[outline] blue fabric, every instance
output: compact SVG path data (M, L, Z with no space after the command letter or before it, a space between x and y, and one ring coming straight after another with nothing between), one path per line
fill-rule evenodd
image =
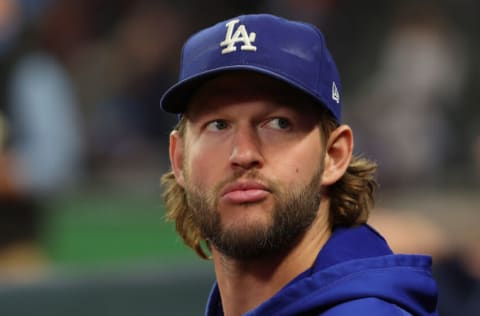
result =
M413 315L393 304L389 303L377 298L364 298L362 299L354 300L343 303L335 306L329 309L321 314L323 316L353 315L384 316L386 315L391 316L411 316Z
M437 286L431 275L431 257L417 255L394 255L383 238L367 224L353 228L337 228L319 254L313 266L292 281L271 298L253 310L245 314L246 316L269 315L281 316L298 315L346 316L351 315L408 315L431 316L438 315L436 310L437 300ZM207 305L206 316L223 315L218 287L214 285Z

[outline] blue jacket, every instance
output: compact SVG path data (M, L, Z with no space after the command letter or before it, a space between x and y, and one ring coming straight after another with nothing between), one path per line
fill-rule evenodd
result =
M313 266L302 273L269 299L244 316L254 316L321 315L326 316L338 316L361 315L378 316L437 315L437 286L431 275L431 257L417 255L394 255L384 239L367 224L353 228L337 228L320 252ZM218 316L223 314L218 287L215 283L210 295L206 311L206 316Z

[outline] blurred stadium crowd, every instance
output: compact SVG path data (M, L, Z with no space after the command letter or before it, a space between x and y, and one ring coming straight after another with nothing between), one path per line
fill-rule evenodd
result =
M439 259L437 271L445 294L441 296L444 315L472 315L478 310L480 293L480 247L478 193L480 178L480 61L479 21L480 3L473 0L390 1L374 0L249 0L221 1L163 0L0 0L0 277L19 266L19 260L10 260L12 244L21 241L20 261L35 262L46 260L25 242L36 238L43 213L39 210L45 202L73 191L91 191L106 187L124 192L159 191L158 178L168 167L168 134L176 121L176 117L160 112L159 97L177 76L179 54L183 41L196 30L242 13L267 12L316 24L323 30L342 75L344 98L344 121L353 127L356 138L356 151L378 161L381 198L378 217L373 219L399 250L427 251ZM412 240L404 239L398 230L408 233Z

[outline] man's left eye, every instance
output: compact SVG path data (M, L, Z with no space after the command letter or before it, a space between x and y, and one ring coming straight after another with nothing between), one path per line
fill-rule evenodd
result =
M291 127L291 123L287 119L283 118L275 118L269 121L268 120L267 126L271 127L269 128L280 129L287 129Z

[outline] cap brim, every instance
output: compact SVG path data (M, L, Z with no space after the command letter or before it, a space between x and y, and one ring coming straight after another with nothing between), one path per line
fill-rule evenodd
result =
M221 67L200 73L194 76L186 78L180 81L167 90L161 99L160 104L164 111L176 114L185 112L187 106L194 93L206 82L222 74L237 71L249 71L266 75L272 78L276 79L289 85L318 100L318 96L313 95L305 88L290 78L260 67L251 65L235 65L233 66L229 66Z

